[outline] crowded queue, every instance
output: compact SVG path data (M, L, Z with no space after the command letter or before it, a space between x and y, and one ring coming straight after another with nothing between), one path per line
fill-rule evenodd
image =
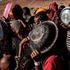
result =
M61 12L65 7L64 5L58 6L59 5L55 2L50 3L50 4L47 9L42 7L34 9L34 11L32 14L31 11L28 7L23 7L23 8L19 5L18 4L14 5L12 9L10 11L7 18L6 19L4 15L0 20L0 70L69 70L69 57L68 52L69 54L67 47L69 44L69 37L67 37L67 32L70 31L68 26L63 23L61 19ZM50 45L52 46L49 46Z

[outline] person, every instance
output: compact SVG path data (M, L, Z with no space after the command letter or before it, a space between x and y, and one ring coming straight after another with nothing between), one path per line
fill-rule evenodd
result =
M14 31L16 31L16 32L21 38L19 39L21 39L27 36L28 32L29 32L29 28L28 25L23 17L23 11L20 5L16 4L13 8L12 11L14 18L15 19L11 22L9 23L12 23L11 26L11 28L13 28ZM18 29L16 30L14 30L16 28L12 27L14 26L14 24L19 25L18 23L14 23L16 21L20 23L20 25L21 26L17 27L20 29L18 33L17 32ZM17 11L18 11L18 12L17 13ZM18 14L18 15L17 16L17 14ZM22 22L22 23L21 24L21 22ZM26 32L25 33L25 31L26 31Z
M20 47L19 44L22 39L28 36L28 34L30 30L28 24L23 17L23 10L21 6L17 4L12 8L11 12L12 14L11 18L12 16L12 21L10 21L10 24L12 32L13 36L12 34L12 38L13 42L12 40L13 44L13 48L15 52L15 54L14 52L17 63L21 64L23 63L21 62L20 62L22 59L24 55L22 54L25 52L22 51L23 49L23 47L21 48L22 50L20 51ZM19 50L21 53L20 55L20 59L18 62L19 57ZM16 70L18 68L18 64L16 66ZM19 68L19 70L20 70L20 69Z
M32 26L34 22L34 16L31 15L31 12L29 8L28 7L24 7L23 10L23 17L28 24L28 25L31 31L32 27Z
M27 23L28 21L29 20L31 16L30 9L28 7L24 7L23 10L23 17L26 21Z
M2 20L0 21L0 69L6 69L6 70L10 69L11 70L12 69L12 70L14 70L15 65L14 64L15 64L14 57L13 55L14 53L13 53L13 49L12 49L12 39L11 39L11 36L9 32L9 29L6 23L3 21ZM4 55L6 56L9 56L5 58ZM12 60L12 62L11 61L8 61L10 59ZM11 66L12 63L14 63L13 65ZM5 61L2 60L5 59ZM4 66L5 64L6 66ZM8 60L7 59L8 59ZM13 61L14 61L14 62ZM11 63L11 64L10 63ZM12 67L12 68L11 67ZM11 69L10 69L11 68Z
M29 44L27 42L30 42L26 39L28 38L25 38L20 42L19 46L20 45L21 48L22 46L24 50L22 51L26 51L26 49L29 48L27 51L28 51L27 55L27 59L26 62L29 58L30 60L25 64L25 62L23 61L25 65L24 64L23 69L21 65L21 69L19 70L23 70L24 68L24 70L28 70L29 67L30 69L31 70L32 70L32 66L34 70L34 66L33 61L30 56L31 50L30 48L26 46L25 45L24 47L25 43ZM38 18L38 21L36 16L39 15L39 18L43 21L43 20L47 20L47 18L44 12L41 12L41 16L40 14L38 14L34 17L36 19L34 19L36 23L36 24L34 22L33 27L33 29L36 25L37 24L39 24L39 21L38 23L39 19ZM24 39L27 41L25 42L24 41L23 43ZM25 55L24 53L23 55ZM44 16L43 17L43 15L44 15ZM40 17L41 17L42 18L40 18ZM20 66L19 65L19 67L20 67Z
M57 17L58 5L55 1L49 4L49 10L52 10L54 13L52 19L53 21L57 21L56 17L57 19Z
M48 16L48 20L54 21L53 20L54 11L49 9L46 11L46 15Z
M66 47L66 40L66 36L65 36L64 35L63 33L62 35L60 34L64 32L61 32L62 30L60 29L61 31L60 30L58 34L58 35L57 39L55 43L51 49L42 55L40 51L36 49L35 51L31 46L31 49L33 49L30 55L34 62L35 70L67 70L66 63L67 51L66 53L67 50L63 48ZM47 21L49 19L45 17L47 15L43 12L38 12L40 13L36 14L35 19L34 19L36 23L36 28L37 30L37 26L43 22L43 21ZM20 46L23 46L25 42L29 41L30 43L30 39L31 40L34 40L32 42L34 43L31 43L33 47L35 46L33 44L35 43L36 46L34 47L36 47L40 44L36 45L37 42L33 42L36 41L31 38L31 39L29 37L28 35L28 37L23 39L20 44ZM42 47L47 46L47 41L45 40L46 41L44 46ZM63 36L65 37L65 38L63 40ZM46 24L48 23L43 23ZM35 38L34 36L33 38ZM50 42L49 40L48 42ZM59 30L59 27L58 29ZM43 39L42 40L43 42ZM25 50L25 47L24 48Z
M66 22L63 20L64 23L62 24L64 24L67 31L67 35L66 44L68 51L68 58L69 63L68 67L69 65L69 70L70 70L70 24L68 23L70 22L69 19L67 18L70 18L70 17L67 16L65 19L68 20ZM69 9L70 9L69 5L68 7L65 7L62 11L61 13L62 15L64 11L65 13L64 14L66 14L67 9L68 11L70 11ZM67 11L67 15L69 15L69 12L68 12ZM62 20L62 19L61 18L61 20ZM68 22L68 21L69 21L69 22Z
M57 12L58 20L59 20L58 23L61 23L61 12L65 7L65 5L60 5L60 6Z

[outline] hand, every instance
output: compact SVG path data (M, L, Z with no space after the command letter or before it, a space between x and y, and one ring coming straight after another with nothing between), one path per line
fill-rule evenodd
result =
M36 50L33 50L31 54L31 58L35 61L40 61L40 52Z

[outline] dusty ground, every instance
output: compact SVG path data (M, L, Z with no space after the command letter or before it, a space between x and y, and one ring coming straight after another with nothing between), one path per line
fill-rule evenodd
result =
M27 6L31 8L36 7L43 7L47 8L47 6L50 2L55 1L53 0L14 0L14 4L18 3L18 5L19 3L22 7ZM56 1L59 5L63 4L67 6L69 3L70 5L70 0L55 0ZM1 2L0 5L0 16L3 12L7 2L5 1L7 0L3 0L2 4Z

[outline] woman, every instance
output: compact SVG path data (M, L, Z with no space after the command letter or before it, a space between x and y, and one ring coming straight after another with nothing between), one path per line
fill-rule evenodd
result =
M29 36L21 41L20 46L23 46L25 42L29 41L30 42L31 41L32 42L31 45L32 46L33 46L33 47L32 49L32 47L31 48L32 50L31 54L30 55L34 62L35 70L67 70L66 65L67 50L68 49L64 49L66 48L66 44L63 42L66 42L66 36L65 38L64 34L61 35L62 32L63 34L62 30L63 28L61 26L59 27L58 25L58 29L59 31L57 39L52 48L43 54L40 54L42 53L38 50L35 50L33 49L34 47L40 46L39 44L37 46L37 44L38 42L32 39L33 37L35 39L36 38L34 35L31 39ZM37 30L38 25L43 25L41 23L49 19L45 17L47 15L43 12L38 13L35 17L35 20L36 26L35 26ZM43 46L42 43L40 43L41 44L43 47L48 45L48 42L50 42L52 39L53 38L49 39L50 41L46 41L47 40L46 38L44 43ZM53 35L54 38L53 31L51 35ZM48 27L50 27L50 22L49 25ZM65 31L63 30L64 32L65 34ZM43 23L46 24L48 23ZM24 49L26 48L25 46ZM35 34L37 34L36 32ZM47 38L47 36L45 37ZM43 42L43 39L42 40Z

